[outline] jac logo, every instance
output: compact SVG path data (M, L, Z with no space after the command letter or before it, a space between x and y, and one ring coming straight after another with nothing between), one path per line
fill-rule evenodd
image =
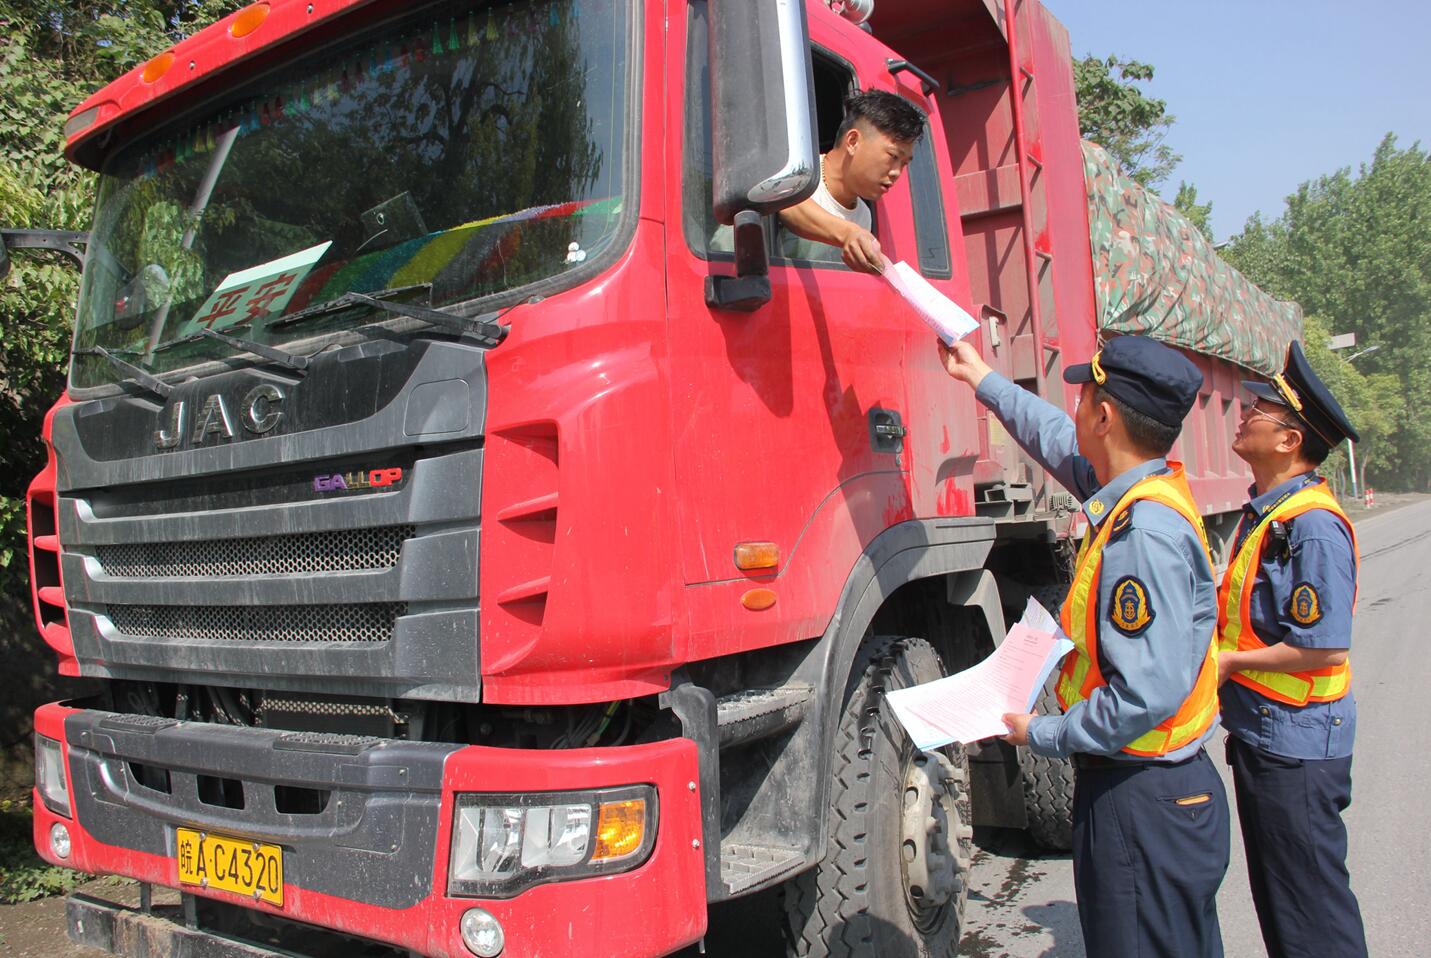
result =
M351 491L389 487L399 484L403 477L403 469L394 467L327 475L316 475L313 480L314 491L322 493Z
M181 399L174 402L167 411L167 418L153 434L156 447L162 450L177 448L187 435L190 444L197 446L216 440L232 440L246 437L238 431L252 435L264 435L279 425L284 415L281 405L285 398L283 391L273 384L260 384L247 392L238 405L238 428L228 403L221 394L211 394L200 404L198 413L191 418L189 402Z

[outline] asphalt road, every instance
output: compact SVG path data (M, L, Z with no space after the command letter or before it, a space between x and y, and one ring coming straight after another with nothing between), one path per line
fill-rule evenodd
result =
M1353 803L1345 816L1350 834L1349 866L1366 925L1370 954L1379 958L1424 958L1431 950L1431 797L1431 749L1424 744L1430 698L1431 655L1421 630L1431 624L1431 500L1393 511L1356 518L1362 562L1353 640L1354 687L1359 709L1355 755ZM979 845L961 955L971 958L1086 958L1078 926L1070 861L1065 857L1031 857L1018 832L981 831L975 835ZM1231 863L1218 900L1226 954L1231 958L1265 955L1247 886L1242 842L1234 819ZM714 958L777 958L782 950L752 946L753 931L769 904L758 902L715 912L706 953ZM1212 752L1233 796L1229 772L1221 759L1221 734Z

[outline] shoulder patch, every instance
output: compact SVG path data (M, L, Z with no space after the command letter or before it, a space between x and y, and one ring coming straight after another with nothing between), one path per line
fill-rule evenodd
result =
M1113 518L1109 536L1110 540L1116 538L1125 532L1131 527L1133 515L1133 505L1131 505Z
M1156 616L1152 607L1147 588L1141 580L1134 576L1125 576L1116 582L1112 590L1109 615L1109 619L1113 626L1125 635L1136 636L1146 629Z
M1307 626L1313 625L1322 619L1323 613L1318 592L1313 585L1307 582L1303 582L1294 587L1289 604L1289 613L1291 618L1300 625Z

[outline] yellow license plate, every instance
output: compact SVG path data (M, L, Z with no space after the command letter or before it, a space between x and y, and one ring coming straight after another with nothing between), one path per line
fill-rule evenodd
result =
M176 852L179 881L184 884L220 889L282 906L283 902L283 856L281 847L179 827L176 831Z

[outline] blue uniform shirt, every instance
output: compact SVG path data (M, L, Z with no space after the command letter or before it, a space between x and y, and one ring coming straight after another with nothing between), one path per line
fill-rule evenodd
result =
M1107 684L1060 716L1039 716L1028 725L1030 747L1037 753L1058 758L1081 752L1141 761L1120 749L1172 716L1192 692L1216 625L1216 593L1211 566L1195 529L1176 511L1158 502L1139 501L1127 528L1113 535L1104 550L1098 592L1098 664ZM1084 511L1093 530L1110 517L1118 501L1140 478L1170 471L1164 459L1147 461L1100 487L1089 460L1078 454L1074 425L1064 412L994 372L982 381L975 395L993 412L1022 446L1066 488L1084 501ZM1130 575L1143 585L1153 619L1131 636L1111 623L1112 589ZM1178 762L1196 753L1213 733L1216 722L1203 737L1159 759Z
M1319 509L1302 514L1289 522L1289 553L1284 559L1265 547L1254 583L1249 615L1259 639L1270 645L1282 641L1301 648L1348 649L1351 643L1351 620L1356 584L1356 561L1352 540L1341 520L1329 511ZM1356 722L1356 703L1350 690L1342 699L1296 707L1277 702L1230 680L1220 690L1222 719L1230 734L1259 749L1294 759L1336 759L1351 756ZM1257 496L1253 486L1235 542L1238 547L1269 508L1317 476L1309 472ZM1292 592L1306 582L1317 592L1322 617L1309 626L1298 623L1290 614Z

